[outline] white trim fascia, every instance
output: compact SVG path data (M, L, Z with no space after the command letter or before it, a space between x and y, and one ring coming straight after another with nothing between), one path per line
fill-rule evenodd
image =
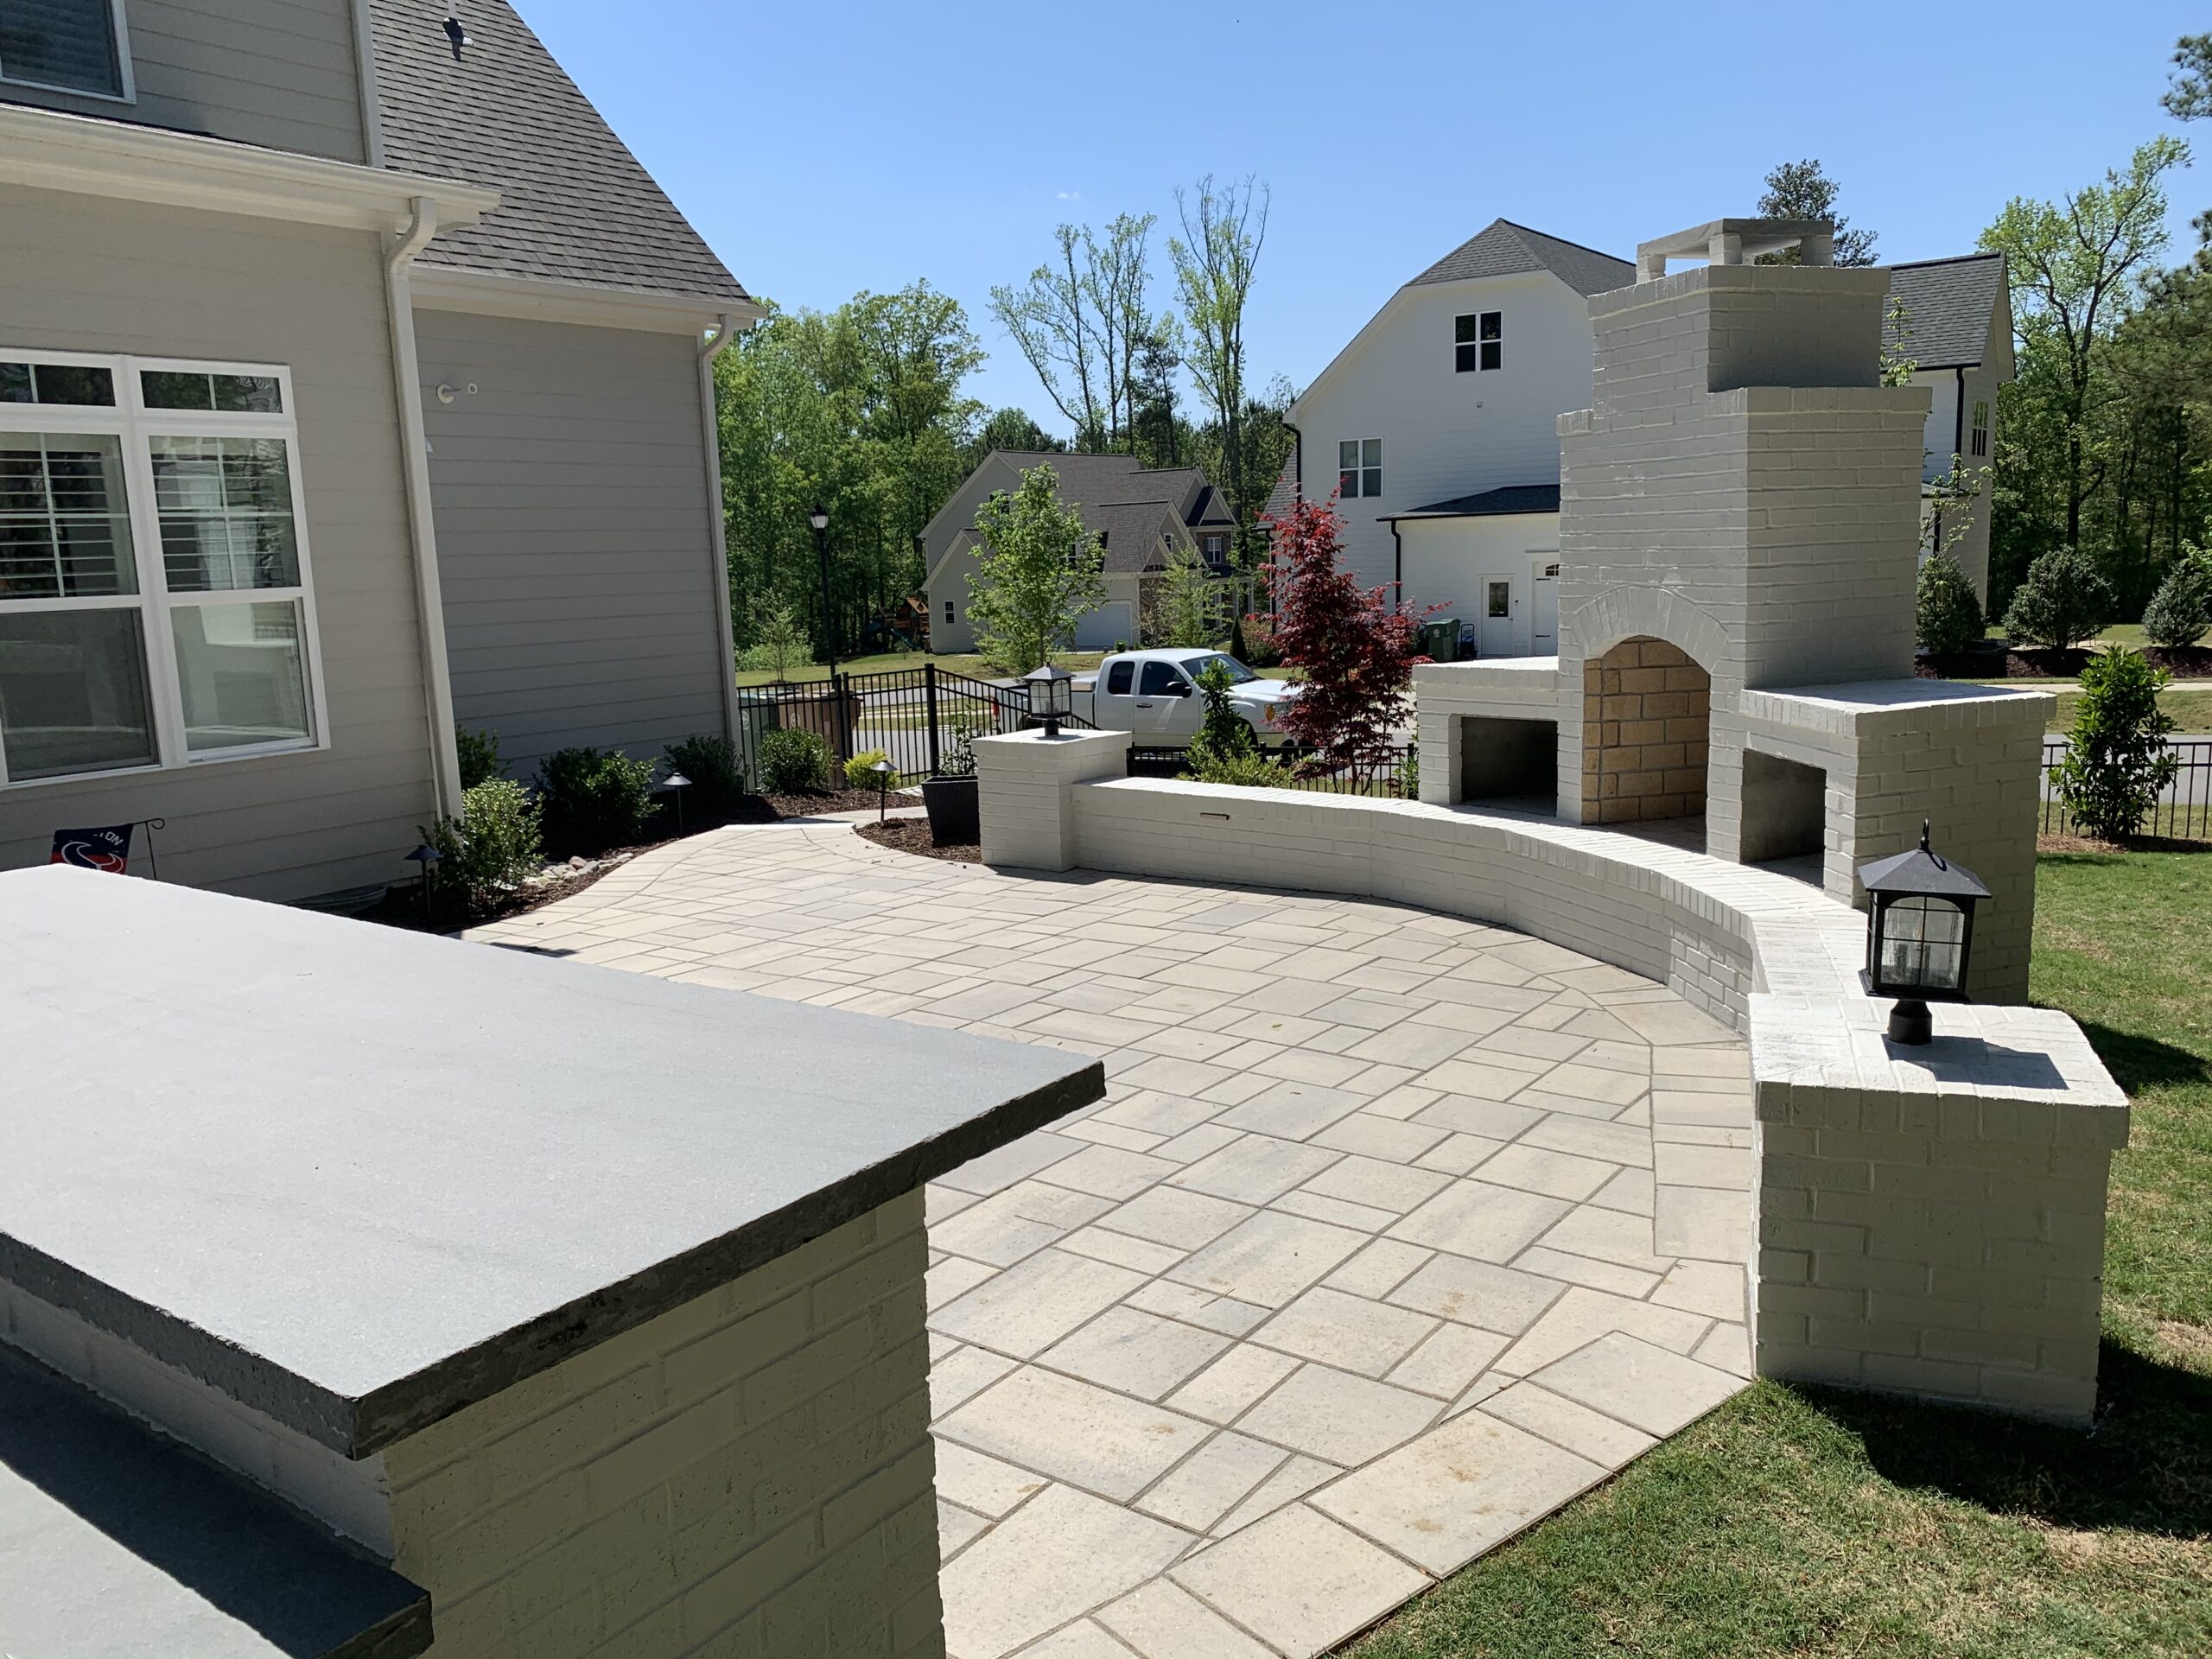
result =
M26 106L0 105L0 183L340 227L397 231L408 225L414 197L435 196L446 228L471 225L499 204L499 192L457 181L423 179L374 168Z
M380 90L375 60L375 40L371 0L352 0L354 48L356 57L358 92L365 165L379 168L385 166Z
M715 334L698 346L697 359L709 525L709 577L721 664L719 682L725 721L725 736L734 747L741 744L739 699L734 682L735 664L728 550L727 518L721 465L715 363L740 330L734 314L725 312L719 318Z
M417 264L410 279L415 302L423 308L688 335L696 340L719 327L726 315L739 332L752 327L766 314L753 302L617 289Z

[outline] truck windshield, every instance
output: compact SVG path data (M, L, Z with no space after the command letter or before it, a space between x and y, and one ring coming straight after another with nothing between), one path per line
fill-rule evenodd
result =
M1259 677L1235 658L1224 653L1211 653L1181 660L1180 665L1194 682L1209 664L1218 664L1225 669L1232 685L1255 681Z

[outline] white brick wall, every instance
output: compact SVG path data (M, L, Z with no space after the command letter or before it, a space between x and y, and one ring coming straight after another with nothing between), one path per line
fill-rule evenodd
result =
M971 746L976 766L982 861L993 866L1058 871L1073 868L1077 849L1070 791L1077 782L1125 774L1133 736L1129 732L1070 731L1051 740L1036 730L974 739Z
M641 1659L736 1654L940 1658L944 1655L927 1389L923 1198L916 1190L711 1293L579 1354L354 1464L63 1313L10 1291L0 1313L1 1334L369 1548L431 1592L435 1659L539 1659L616 1651Z

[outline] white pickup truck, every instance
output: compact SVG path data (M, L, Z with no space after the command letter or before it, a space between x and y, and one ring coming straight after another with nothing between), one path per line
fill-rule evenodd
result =
M1230 676L1230 704L1247 722L1265 747L1281 747L1284 738L1274 722L1275 710L1300 690L1294 682L1264 678L1224 653L1196 648L1163 648L1107 655L1089 683L1079 677L1074 685L1073 710L1103 729L1131 731L1138 747L1185 747L1199 731L1205 715L1205 700L1195 683L1198 674L1210 662L1224 664Z

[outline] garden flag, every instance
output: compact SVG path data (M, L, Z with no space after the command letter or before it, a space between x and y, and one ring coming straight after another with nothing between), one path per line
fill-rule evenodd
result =
M55 832L49 862L111 873L124 874L135 823L126 823L108 827L67 830Z

